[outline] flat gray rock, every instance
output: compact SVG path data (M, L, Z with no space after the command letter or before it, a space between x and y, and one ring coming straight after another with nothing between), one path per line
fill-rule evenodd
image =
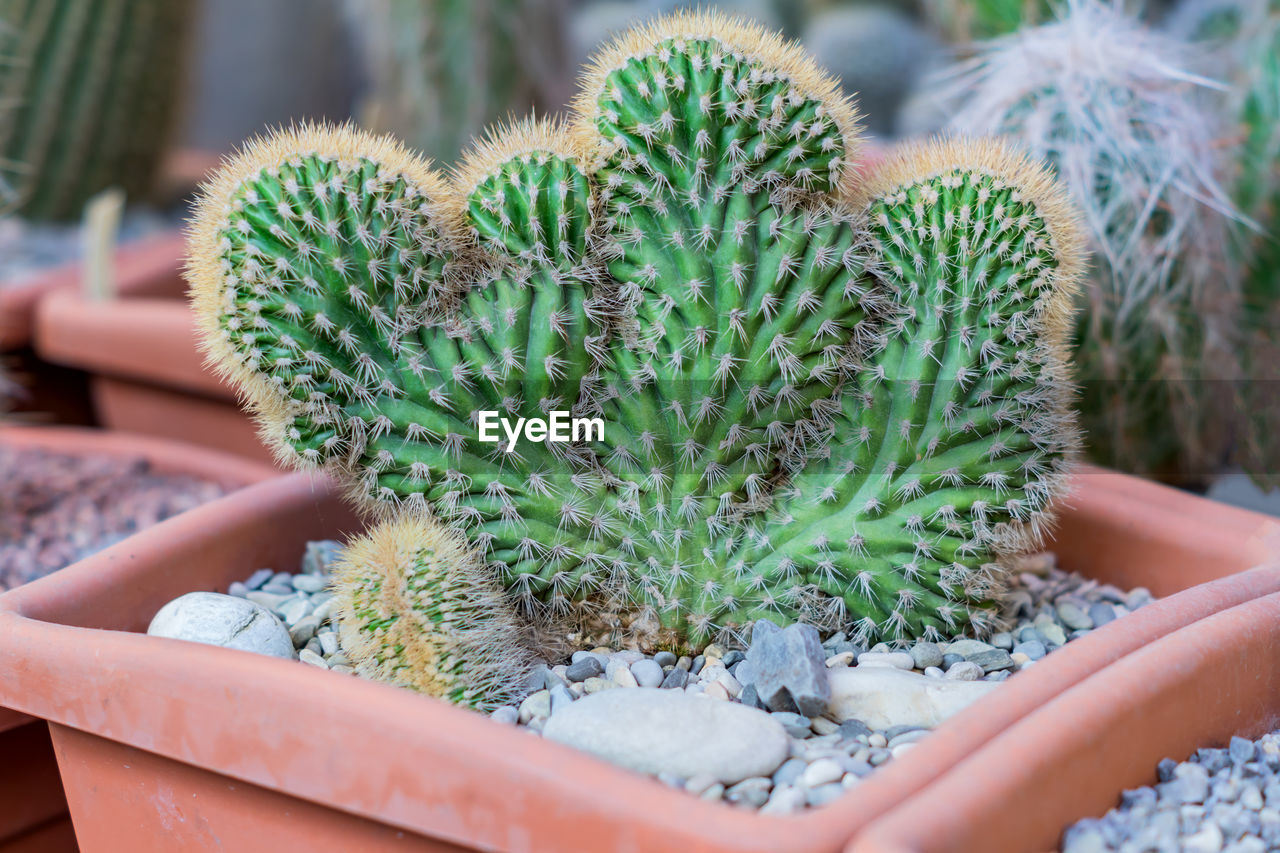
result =
M211 592L192 592L170 601L157 612L146 632L151 635L221 646L285 658L294 657L294 645L289 632L276 616L264 607L248 599Z
M788 738L782 726L765 712L735 703L691 696L679 691L645 688L606 691L584 697L550 718L542 734L547 738L581 750L617 765L652 775L664 773L685 778L709 775L727 786L752 777L770 776L788 756Z
M934 678L885 666L861 667L833 670L830 677L831 695L829 710L832 715L842 720L856 719L877 730L884 730L896 726L934 727L999 686L995 683L980 681L958 681Z

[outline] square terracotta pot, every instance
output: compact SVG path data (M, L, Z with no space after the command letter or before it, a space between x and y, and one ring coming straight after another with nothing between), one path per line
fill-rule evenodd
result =
M1122 790L1156 783L1156 763L1167 756L1182 761L1199 747L1225 747L1233 735L1255 738L1280 726L1280 594L1270 594L1202 619L1138 650L1068 690L997 737L928 789L875 823L847 849L845 853L891 853L957 851L1016 851L1057 849L1062 832L1079 818L1100 816L1118 804Z
M699 800L534 735L406 691L276 659L139 635L163 603L189 590L220 590L262 566L292 568L307 540L337 536L360 527L332 485L299 474L255 486L142 533L76 566L0 597L0 668L15 675L0 683L0 704L49 720L80 843L85 850L108 850L127 837L131 850L296 849L319 845L348 849L567 851L745 850L836 851L878 817L911 799L1016 723L1099 671L1178 629L1280 588L1280 569L1251 567L1275 561L1280 526L1275 521L1107 471L1081 470L1055 543L1063 566L1105 580L1147 585L1165 598L1065 646L938 729L921 747L887 765L849 795L823 808L792 817L762 816Z
M0 853L75 850L64 793L44 721L0 707L0 825ZM12 448L40 448L57 453L140 457L148 460L156 472L197 476L234 489L275 476L272 469L234 457L193 447L103 431L57 427L47 428L0 427L0 445ZM0 670L0 682L8 678L10 674Z
M147 251L122 258L116 273L120 284L118 296L110 301L92 301L78 288L61 288L44 296L34 310L33 335L35 351L42 360L87 372L97 421L108 428L181 441L236 454L265 464L273 461L271 452L259 441L253 419L239 408L236 393L205 366L198 344L181 272L186 248L185 236L179 230L148 244Z

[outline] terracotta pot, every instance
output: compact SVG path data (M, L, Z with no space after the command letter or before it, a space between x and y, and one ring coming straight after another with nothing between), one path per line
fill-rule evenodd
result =
M253 420L239 407L235 393L206 368L198 347L181 271L185 243L179 234L165 243L143 277L111 301L92 301L76 288L62 291L43 299L35 315L35 348L42 359L88 372L97 420L108 428L178 440L241 455L260 462L272 463L272 453L259 441Z
M1065 566L1102 578L1122 577L1167 593L1201 582L1071 642L943 726L922 747L897 759L837 803L796 817L766 817L707 803L530 734L413 693L280 660L138 635L165 600L194 589L221 590L260 566L293 567L308 539L333 537L359 527L333 486L300 474L261 484L157 526L61 572L0 597L0 669L15 675L0 684L0 703L49 720L81 846L106 851L127 837L132 850L297 849L319 843L344 849L579 851L606 850L836 850L877 817L912 797L1027 715L1103 668L1180 628L1261 595L1280 591L1280 569L1244 570L1275 557L1277 522L1105 471L1082 470L1057 541Z
M1063 829L1080 818L1101 815L1118 803L1121 790L1156 783L1155 763L1168 756L1182 761L1198 747L1225 747L1233 734L1254 738L1280 726L1280 667L1276 667L1276 652L1280 647L1280 594L1272 594L1226 610L1181 629L1137 651L1067 691L996 738L915 799L887 815L847 848L847 853L905 853L909 851L1015 851L1056 849Z
M76 850L63 791L45 723L8 709L0 708L0 754L4 770L0 774L0 852L15 853L22 851ZM269 468L233 456L169 442L116 433L61 427L42 428L0 427L0 446L41 449L68 454L128 456L147 458L157 472L191 475L214 481L228 488L237 488L276 476Z

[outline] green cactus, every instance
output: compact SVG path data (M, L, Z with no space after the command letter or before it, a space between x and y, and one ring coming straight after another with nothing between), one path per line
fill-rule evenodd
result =
M383 525L349 543L334 566L333 582L342 649L362 675L435 696L484 712L519 700L521 686L534 663L529 641L496 580L457 533L429 520L407 518Z
M0 83L0 95L14 107L9 121L0 124L0 161L9 165L22 216L34 220L73 220L79 217L85 201L108 186L119 185L133 198L146 195L168 139L176 106L187 35L195 4L153 0L121 0L98 3L85 0L1 0L0 18L18 34L14 59Z
M1036 537L1075 447L1062 342L1079 257L1075 220L1043 171L992 143L956 142L902 152L862 184L851 167L858 146L856 114L835 85L795 47L759 30L706 15L680 15L626 35L596 60L570 130L545 124L510 127L474 150L449 184L392 141L345 128L301 128L251 145L209 186L194 228L190 280L211 360L243 388L282 460L332 470L383 515L431 513L467 531L512 598L539 625L613 626L645 645L735 635L760 616L849 626L866 638L924 636L990 624L1000 590L1001 562ZM482 410L527 418L566 409L606 424L602 441L482 444L477 432Z
M929 15L950 40L957 43L966 43L976 39L988 39L1012 33L1023 27L1034 26L1053 18L1053 6L1048 0L925 0L925 7Z
M346 11L368 70L370 89L362 107L361 123L379 133L393 133L431 157L451 160L486 126L514 112L523 113L534 107L558 107L569 95L556 87L569 75L565 63L563 2L532 2L528 0L347 0Z

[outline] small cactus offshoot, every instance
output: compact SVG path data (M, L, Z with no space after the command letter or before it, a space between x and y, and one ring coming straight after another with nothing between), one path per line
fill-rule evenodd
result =
M342 648L360 674L486 712L520 699L521 687L533 664L532 643L495 578L458 532L430 520L407 518L377 526L372 532L349 543L334 567L333 583Z
M992 623L1008 557L1026 547L1047 524L1076 445L1064 343L1081 250L1074 215L1043 169L992 141L953 141L905 150L860 179L856 110L798 48L756 28L701 14L676 16L627 34L595 61L570 125L517 124L479 145L448 180L392 142L345 127L302 127L249 145L208 188L195 225L189 273L208 352L245 393L282 460L335 473L382 516L436 517L464 531L520 611L539 626L615 626L643 645L735 637L758 617L849 627L864 639L930 637ZM477 436L480 411L535 418L558 409L602 418L603 441L483 444Z

